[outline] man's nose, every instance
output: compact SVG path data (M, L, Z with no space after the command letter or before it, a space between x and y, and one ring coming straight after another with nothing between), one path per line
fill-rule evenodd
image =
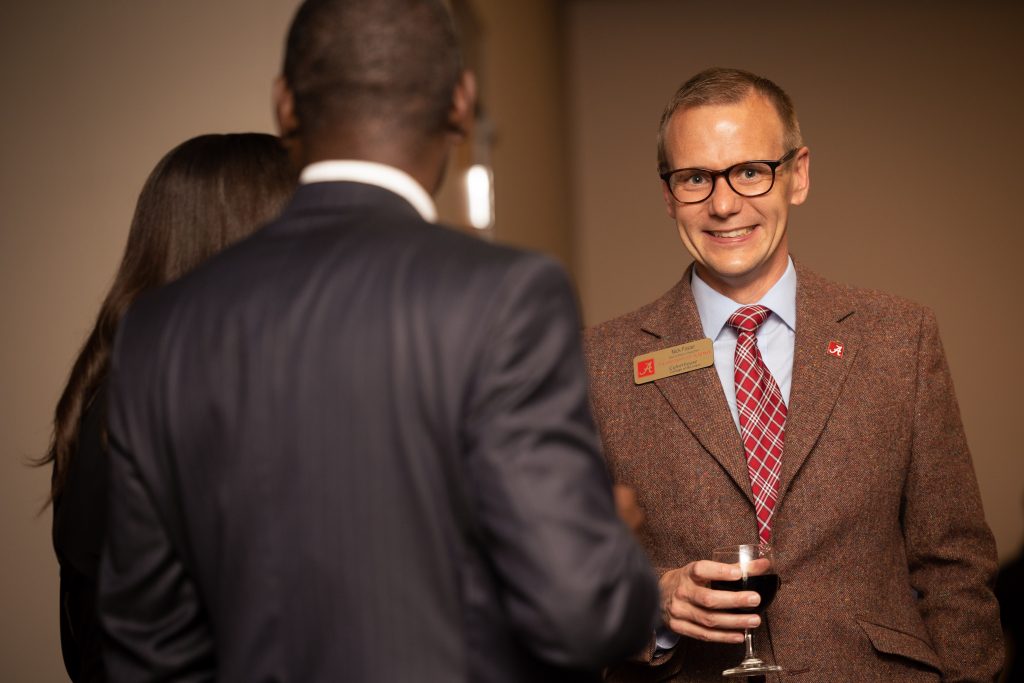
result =
M713 215L720 216L726 216L734 214L740 210L741 198L728 184L726 177L723 175L716 178L711 196L708 201L710 210Z

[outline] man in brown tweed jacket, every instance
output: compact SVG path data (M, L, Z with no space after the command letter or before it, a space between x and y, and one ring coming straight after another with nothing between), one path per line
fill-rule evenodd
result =
M634 488L647 519L639 534L661 578L664 623L643 654L607 672L612 681L716 681L743 656L743 627L756 625L757 654L784 667L772 681L994 681L1004 661L997 604L990 589L997 566L994 541L984 520L980 497L934 315L927 309L891 295L835 284L793 263L788 252L786 226L789 207L803 203L809 188L809 159L789 97L772 82L740 70L712 69L695 76L679 90L663 116L658 151L665 203L694 262L677 285L655 302L587 331L586 340L593 403L614 480ZM711 590L710 581L723 577L730 567L709 561L714 547L758 541L758 522L732 382L737 333L726 321L731 313L745 304L761 304L772 311L756 333L757 346L786 404L783 448L768 526L781 586L764 619L730 612L758 595ZM705 360L694 369L643 382L638 356L707 338Z

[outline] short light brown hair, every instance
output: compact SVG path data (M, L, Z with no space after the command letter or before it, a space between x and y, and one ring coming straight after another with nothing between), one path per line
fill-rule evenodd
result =
M701 71L683 84L666 107L661 118L657 141L658 166L659 174L670 171L665 146L666 131L673 114L678 111L702 106L732 104L740 102L750 95L756 93L766 98L774 107L782 121L784 130L783 144L784 152L803 145L800 127L791 99L783 89L768 79L740 69L715 67Z

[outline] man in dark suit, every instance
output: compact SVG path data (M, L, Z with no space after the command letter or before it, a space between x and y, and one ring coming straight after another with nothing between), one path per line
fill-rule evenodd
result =
M546 257L490 245L437 225L429 193L439 184L449 150L469 124L473 102L472 81L462 72L449 18L440 0L309 0L299 9L290 31L276 97L280 129L303 164L302 185L280 219L198 271L133 307L122 326L113 362L110 416L112 475L110 537L101 575L101 617L110 637L108 667L112 680L333 681L501 681L590 680L604 664L641 646L655 624L657 586L643 553L617 515L589 409L575 306L565 274Z
M809 190L809 156L789 97L773 82L736 69L710 69L684 84L663 114L658 159L666 206L694 263L675 287L653 303L589 330L585 339L595 413L615 481L633 486L647 518L640 536L661 579L663 620L656 637L634 661L613 667L614 681L716 681L743 656L743 628L753 628L761 659L786 671L770 680L819 681L993 681L1003 661L997 607L991 589L996 561L934 316L928 309L890 295L831 283L790 259L786 230L789 208L804 202ZM710 582L729 579L732 566L710 561L714 548L743 543L771 546L782 583L764 618L732 611L758 603L758 593L713 590Z

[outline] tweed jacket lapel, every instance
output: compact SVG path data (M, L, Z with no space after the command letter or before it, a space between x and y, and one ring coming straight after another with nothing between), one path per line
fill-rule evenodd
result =
M792 381L778 494L780 502L823 431L839 396L844 382L855 360L859 347L859 337L854 310L844 288L828 281L797 265L797 318ZM829 349L832 342L843 344L842 356L830 355Z
M729 411L718 375L713 366L657 380L654 383L678 416L704 448L718 461L753 504L753 497L741 438ZM690 289L692 265L676 286L654 304L646 318L641 321L641 329L657 338L648 348L640 349L636 353L644 353L704 338L703 327Z

